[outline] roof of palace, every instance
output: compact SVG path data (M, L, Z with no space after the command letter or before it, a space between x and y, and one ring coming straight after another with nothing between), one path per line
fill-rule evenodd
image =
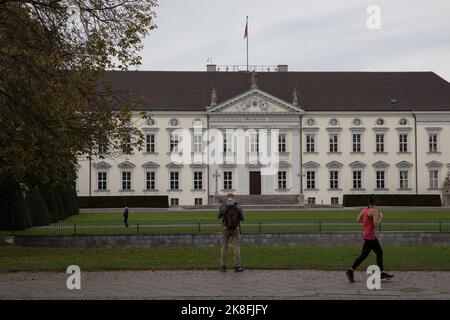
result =
M293 90L297 90L299 106L306 111L450 111L450 83L433 72L257 72L257 84L258 88L288 103L293 103ZM139 110L158 111L203 111L210 104L212 88L216 90L217 104L250 90L251 74L247 72L153 71L108 71L101 77L120 92L130 92L137 96L145 97L148 103L138 107Z

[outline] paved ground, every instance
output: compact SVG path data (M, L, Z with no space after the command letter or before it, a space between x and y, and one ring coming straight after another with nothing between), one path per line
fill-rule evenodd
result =
M36 272L0 273L0 299L171 299L318 299L450 299L450 272L396 272L394 280L382 283L382 290L369 290L366 286L366 274L362 272L356 273L357 283L349 283L342 272L333 271L287 270L250 270L237 274L229 271L225 274L212 270L207 271L118 271L82 272L81 281L81 290L68 290L66 286L67 274L51 272Z

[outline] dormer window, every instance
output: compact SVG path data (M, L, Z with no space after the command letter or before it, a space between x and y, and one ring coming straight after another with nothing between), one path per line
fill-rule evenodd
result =
M153 119L148 119L146 122L147 126L151 126L155 125L155 120Z
M376 125L381 126L385 124L385 123L384 119L380 118L376 120Z
M310 126L314 126L315 124L315 120L310 118L311 119L307 119L307 125Z
M170 125L173 126L178 126L179 125L179 121L176 119L171 119L170 121Z
M202 120L198 119L195 119L193 123L194 127L201 127L202 125Z
M360 126L361 124L361 120L357 118L353 120L353 125L356 126Z
M400 120L399 123L401 126L404 126L408 124L408 123L407 119L404 118Z

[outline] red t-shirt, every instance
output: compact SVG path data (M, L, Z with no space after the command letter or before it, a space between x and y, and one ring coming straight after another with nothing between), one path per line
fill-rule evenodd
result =
M373 217L368 216L369 212L374 209L368 207L363 210L363 217L362 215L363 223L363 236L364 240L375 240L376 236L375 231L376 231L375 224L373 218Z

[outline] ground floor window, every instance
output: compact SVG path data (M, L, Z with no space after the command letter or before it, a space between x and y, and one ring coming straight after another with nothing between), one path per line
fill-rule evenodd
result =
M195 205L202 205L203 203L202 198L195 198Z
M286 178L287 176L286 171L279 171L278 174L278 189L286 189L287 187L287 183Z
M197 190L202 190L203 188L203 186L202 181L203 183L202 172L200 171L195 171L194 174L194 189Z
M400 189L407 189L408 187L408 171L406 170L401 170L399 174L400 175L399 186Z
M122 190L131 190L131 171L123 171L122 174Z
M339 198L337 197L331 197L331 204L334 205L338 205L339 203Z
M432 189L437 189L439 188L438 179L439 171L437 170L430 170L429 173L429 188Z
M107 172L101 171L103 172L98 172L98 190L107 190Z
M155 172L153 171L150 171L146 172L146 190L155 190Z
M170 205L173 206L178 206L179 204L179 199L177 198L171 198L170 201Z
M310 204L316 204L316 198L314 197L308 197L307 199L307 203Z
M385 171L376 171L376 188L379 189L385 189Z
M356 170L354 171L353 172L353 189L361 189L362 187L362 171L360 170Z
M173 171L174 172L170 172L170 189L173 190L179 190L179 172Z
M307 171L306 174L306 189L315 189L316 187L316 176L315 171Z
M225 171L224 173L223 182L223 186L224 190L231 190L232 188L232 172L230 171Z

